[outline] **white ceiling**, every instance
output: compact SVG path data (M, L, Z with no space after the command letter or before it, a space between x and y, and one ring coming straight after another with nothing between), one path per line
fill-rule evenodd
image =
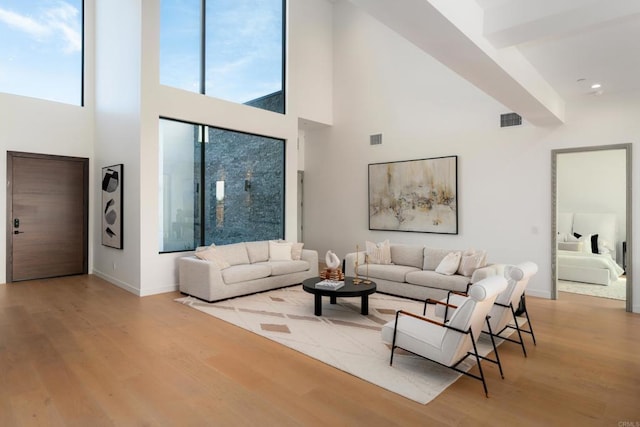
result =
M394 30L500 102L534 124L541 125L558 124L564 122L564 102L577 97L589 97L621 91L640 90L640 0L353 0L349 0ZM590 87L598 82L603 86L597 90Z

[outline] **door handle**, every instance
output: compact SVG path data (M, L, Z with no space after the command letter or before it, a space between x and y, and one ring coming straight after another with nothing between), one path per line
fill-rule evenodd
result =
M18 235L16 234L21 234L25 233L17 230L15 230L14 233L14 234Z

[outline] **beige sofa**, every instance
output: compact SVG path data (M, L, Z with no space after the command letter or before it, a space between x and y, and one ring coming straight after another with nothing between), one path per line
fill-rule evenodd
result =
M308 278L318 276L318 256L315 250L302 249L298 251L299 259L286 259L282 254L282 247L278 247L278 256L274 257L275 253L273 241L257 241L215 246L215 256L210 260L200 259L194 255L178 259L179 281L179 290L183 293L210 302L297 284ZM198 248L203 251L208 248ZM294 253L293 258L297 258Z
M469 276L459 274L445 275L435 271L446 255L456 250L433 248L418 245L390 244L391 264L381 264L365 263L365 251L350 253L345 256L345 275L354 277L355 273L354 269L356 258L358 262L358 275L363 278L368 277L377 284L377 291L384 293L421 300L428 298L441 299L446 297L448 291L466 291L468 283L474 283L484 278L496 274L491 265L475 269Z

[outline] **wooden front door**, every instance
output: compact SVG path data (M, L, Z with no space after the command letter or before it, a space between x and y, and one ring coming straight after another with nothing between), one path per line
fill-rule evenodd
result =
M88 159L13 152L7 152L7 282L80 274L86 274L88 270Z

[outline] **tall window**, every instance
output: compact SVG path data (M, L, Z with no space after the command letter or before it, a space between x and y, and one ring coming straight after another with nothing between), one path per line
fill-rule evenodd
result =
M284 99L284 0L161 0L160 81L164 84L234 102L281 113L285 112Z
M160 175L162 186L160 194L160 223L161 229L160 252L191 250L200 245L219 244L284 238L284 214L285 144L283 140L170 120L160 119Z
M77 105L83 105L83 0L2 0L0 6L0 92L3 92Z

